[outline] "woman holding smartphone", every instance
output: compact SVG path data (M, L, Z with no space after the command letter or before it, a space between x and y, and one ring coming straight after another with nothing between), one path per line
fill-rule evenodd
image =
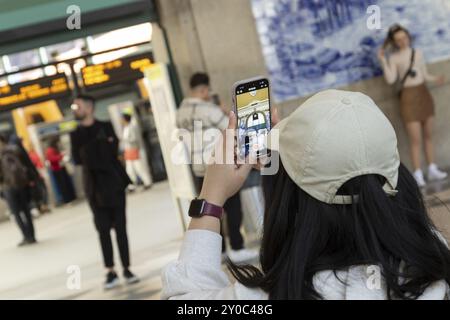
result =
M279 122L272 112L272 122L277 123L270 135L278 130L279 144L270 139L269 149L280 156L280 168L275 174L264 176L265 209L260 254L260 268L229 263L229 269L238 282L231 282L221 266L221 242L220 229L223 203L240 189L252 167L248 164L240 165L214 163L208 166L199 199L193 200L189 212L192 219L183 242L179 258L164 269L162 276L163 289L161 298L170 299L345 299L428 299L443 300L450 296L450 251L428 217L421 194L413 177L400 163L395 132L389 121L370 98L360 93L330 90L314 95L288 117ZM234 154L233 135L225 135L218 146L227 154ZM228 129L236 131L237 121L235 114L230 113Z
M440 170L435 163L434 148L432 137L432 133L434 114L434 104L433 99L428 89L425 84L426 81L435 83L439 85L443 84L445 80L444 76L434 76L428 73L422 51L411 47L411 37L408 30L396 24L389 29L388 34L383 46L378 52L378 56L381 63L386 81L390 84L400 82L401 89L400 94L400 112L409 138L411 159L414 171L414 176L419 186L423 188L426 184L423 173L421 169L421 159L422 137L425 149L425 155L428 166L428 173L427 177L429 181L440 180L447 177L447 173ZM385 53L386 49L392 52L387 60Z

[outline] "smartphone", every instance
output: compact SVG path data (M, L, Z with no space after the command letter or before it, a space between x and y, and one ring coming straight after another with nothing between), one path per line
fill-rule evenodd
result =
M238 125L237 132L237 155L239 159L243 159L251 153L258 158L268 154L267 143L267 137L271 127L271 115L270 92L269 79L262 77L258 77L236 82L233 87L233 102Z

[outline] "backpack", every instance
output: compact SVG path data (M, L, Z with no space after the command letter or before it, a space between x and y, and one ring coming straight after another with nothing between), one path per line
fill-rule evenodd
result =
M5 150L1 156L1 163L3 175L4 185L15 188L21 188L26 187L29 181L27 169L17 154L14 150Z

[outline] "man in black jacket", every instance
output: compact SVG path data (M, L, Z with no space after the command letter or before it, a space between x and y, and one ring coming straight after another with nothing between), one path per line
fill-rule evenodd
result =
M97 120L94 116L95 99L86 95L77 95L72 106L75 117L79 122L78 128L71 135L71 144L72 156L75 163L82 166L84 190L89 204L93 213L95 225L98 232L105 266L107 270L105 289L111 289L118 285L118 277L114 269L113 251L110 230L114 227L123 269L123 274L128 284L134 283L139 280L129 269L130 262L129 257L128 240L126 228L126 200L125 189L131 182L118 159L118 140L111 123Z

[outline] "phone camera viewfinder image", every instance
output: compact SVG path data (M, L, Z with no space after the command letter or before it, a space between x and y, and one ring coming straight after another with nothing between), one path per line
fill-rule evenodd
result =
M238 120L238 158L243 159L252 153L258 158L267 154L267 136L271 128L270 119L270 108L269 85L267 79L258 80L245 83L236 87L236 112Z

